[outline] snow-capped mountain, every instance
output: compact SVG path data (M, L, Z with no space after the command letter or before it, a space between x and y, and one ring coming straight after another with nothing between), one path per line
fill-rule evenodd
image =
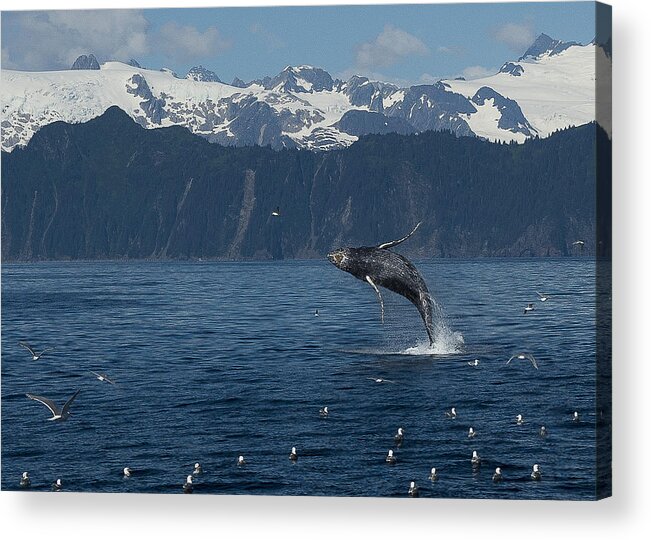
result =
M231 85L221 82L217 74L200 66L191 69L184 79L169 70L144 69L136 62L107 62L97 66L87 57L78 61L74 70L45 72L2 71L1 103L2 148L5 152L26 144L33 134L44 125L60 120L72 123L86 121L99 116L112 105L117 105L145 128L181 125L213 142L229 145L270 145L275 148L294 147L323 150L346 146L368 133L410 133L428 130L448 130L460 136L476 136L499 141L522 141L533 136L546 136L558 129L595 120L595 63L598 55L605 56L604 50L593 44L583 45L558 41L542 34L518 61L506 62L496 75L474 80L447 80L404 88L355 76L346 81L334 79L325 70L309 66L287 67L277 75L246 83L236 78Z
M450 91L459 93L471 99L476 105L477 112L465 117L472 131L478 136L496 140L505 140L503 129L510 129L511 139L521 142L533 134L544 137L561 128L582 125L595 120L595 107L596 63L611 64L603 48L593 43L582 45L572 42L561 42L542 34L517 62L506 62L496 75L472 80L456 80L444 81ZM514 107L506 107L511 112L505 116L502 98L487 99L480 103L475 99L478 93L486 92L486 87L513 102ZM604 128L610 134L610 126L605 124Z

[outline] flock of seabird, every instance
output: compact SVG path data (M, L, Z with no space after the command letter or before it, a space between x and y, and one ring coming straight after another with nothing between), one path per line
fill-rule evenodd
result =
M477 450L473 450L470 461L473 471L477 471L481 467L482 459ZM533 464L529 478L534 481L540 481L542 478L542 471L539 464ZM404 441L405 435L405 431L403 427L399 427L394 439L395 444L397 448L401 447ZM408 491L408 496L413 497L419 497L419 488L415 481L411 481ZM393 449L389 449L384 461L391 465L395 465L398 461ZM492 481L497 483L504 480L502 468L498 466L492 476ZM439 474L436 467L431 467L428 479L433 482L439 480ZM445 416L449 419L456 419L457 415L456 408L452 406L451 410L445 411ZM520 426L525 423L524 417L519 413L515 419L516 425ZM468 431L468 438L475 438L477 433L472 426ZM539 434L542 437L546 437L548 433L544 425L540 427ZM579 422L579 414L576 410L571 417L573 422Z
M52 415L48 420L53 421L66 421L71 413L70 408L81 390L77 390L60 409L51 399L27 393L28 398L41 403L47 407ZM196 462L192 474L187 475L182 487L184 493L193 493L194 489L193 478L203 473L201 464ZM54 348L46 348L38 353L28 342L20 341L19 345L29 351L34 361L41 359L46 352L52 352ZM529 360L534 368L538 369L538 364L532 353L515 353L505 364L509 364L514 360ZM395 447L400 448L405 440L405 431L404 427L398 427L394 439ZM531 480L540 481L542 477L542 472L539 464L533 464L530 476ZM19 482L20 487L26 489L31 488L31 479L28 472L23 472ZM476 450L472 450L471 465L474 470L480 467L482 459ZM97 380L113 385L115 382L103 373L90 370ZM419 488L415 481L411 481L408 491L408 497L419 497ZM386 463L393 465L398 462L393 449L389 449L385 459ZM504 479L501 467L497 467L492 477L493 482L500 482ZM455 406L451 408L444 413L448 419L457 419L457 412ZM436 467L432 467L428 479L433 482L440 479ZM298 459L297 447L292 447L288 459L295 463ZM382 378L367 377L378 384L387 383L395 384L395 381ZM58 477L52 485L52 490L61 491L63 487L62 480ZM320 417L327 418L329 414L328 406L324 406L319 411ZM126 479L132 476L134 470L124 466L123 475ZM526 422L521 414L517 414L515 421L516 425L521 426ZM237 466L242 468L246 463L243 455L238 455ZM467 438L475 438L477 433L473 427L469 427ZM533 302L528 304L524 309L524 315L535 309ZM546 302L550 296L537 292L540 302ZM541 426L539 432L540 437L546 437L548 432L545 426ZM576 423L580 421L579 412L575 411L572 416L572 421ZM480 362L478 358L466 363L472 367L477 367ZM279 216L279 209L271 215ZM315 315L320 315L317 308Z

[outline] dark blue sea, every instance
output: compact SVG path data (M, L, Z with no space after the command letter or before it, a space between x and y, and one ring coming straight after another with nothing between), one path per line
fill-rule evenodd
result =
M374 289L324 261L243 262L73 262L2 265L2 490L17 490L22 471L29 471L33 490L47 490L58 477L67 491L182 493L181 485L198 460L204 471L194 479L194 494L230 494L406 497L410 482L415 481L422 497L544 499L590 499L595 497L595 262L586 258L558 259L415 260L444 315L438 342L429 350L425 330L415 308L401 297L384 290L386 313L383 325ZM24 394L45 396L60 404L81 388L67 422L50 422L47 408ZM18 343L23 339L38 348L56 348L36 362ZM526 360L505 361L520 351L534 354L539 370ZM89 370L105 373L117 383L112 385L97 380ZM396 448L393 437L399 426L405 429L404 443ZM532 464L540 464L542 481L530 481ZM469 462L474 449L484 460L475 471ZM499 465L505 481L495 484L490 477ZM384 463L389 448L395 451L396 465ZM438 481L427 480L431 467L437 467ZM536 310L524 316L523 307L533 301ZM288 460L292 446L297 448L298 462ZM536 291L551 295L546 302L539 302ZM456 408L457 419L445 417L451 406ZM247 459L244 467L235 466L239 454ZM549 430L546 439L538 435L542 424ZM466 436L471 425L478 435L472 440ZM123 467L132 468L133 476L123 478ZM318 414L324 405L330 410L327 419ZM515 425L516 414L523 414L524 425ZM580 413L579 423L571 421L574 410ZM394 382L375 383L373 377ZM477 368L467 363L479 358Z

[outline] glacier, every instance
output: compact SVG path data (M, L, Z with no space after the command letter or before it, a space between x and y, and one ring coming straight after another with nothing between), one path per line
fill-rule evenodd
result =
M136 62L107 61L91 69L38 72L2 70L0 125L2 129L1 150L8 152L25 145L41 127L56 121L79 123L99 116L112 106L118 106L146 129L179 125L213 142L225 145L250 145L327 150L349 146L364 134L389 132L416 133L427 130L448 130L459 136L474 136L493 141L522 142L532 137L546 137L559 129L585 124L595 120L596 62L611 62L603 49L594 42L586 45L554 40L543 34L518 61L507 61L495 75L471 80L452 79L404 88L356 75L345 81L334 79L325 70L307 65L286 67L279 75L245 83L238 79L227 85L213 72L202 67L192 68L185 79L168 70L144 69Z

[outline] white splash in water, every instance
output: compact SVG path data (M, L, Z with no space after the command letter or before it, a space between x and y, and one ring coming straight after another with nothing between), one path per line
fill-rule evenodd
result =
M461 353L463 351L464 339L461 333L452 331L446 327L446 332L437 332L434 342L431 346L428 342L419 343L415 346L411 347L399 352L398 354L413 355L448 355Z
M451 330L447 323L447 319L441 307L434 298L430 296L432 302L434 326L434 342L430 346L429 342L420 343L403 351L402 354L419 355L443 355L456 354L462 352L464 341L462 334Z

